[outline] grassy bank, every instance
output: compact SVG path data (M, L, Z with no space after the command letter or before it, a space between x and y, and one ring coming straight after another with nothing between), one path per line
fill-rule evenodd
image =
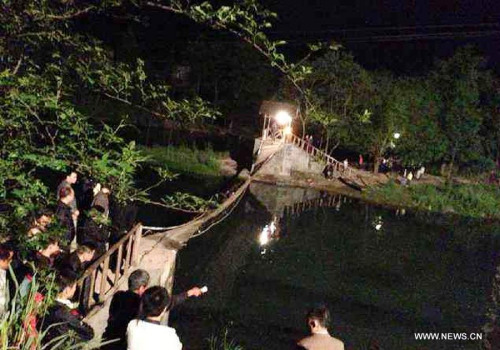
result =
M373 187L365 191L363 195L365 199L383 204L414 208L431 211L447 213L454 213L460 215L478 218L487 218L500 219L500 189L498 186L478 184L448 184L439 186L427 184L415 184L406 187L397 184L391 181L384 185Z
M169 146L165 147L159 146L154 146L156 147L141 148L142 152L149 157L154 162L166 167L173 172L182 174L218 176L221 176L220 167L220 160L228 156L228 152L216 152L210 146L205 149L200 149L192 147L182 146Z

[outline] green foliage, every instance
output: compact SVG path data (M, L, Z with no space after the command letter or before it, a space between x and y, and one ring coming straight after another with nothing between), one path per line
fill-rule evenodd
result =
M157 166L162 166L175 173L185 173L197 175L203 175L220 176L220 160L228 156L227 152L216 152L210 147L203 149L199 149L195 147L179 146L171 146L163 147L158 146L149 148L142 147L141 152L148 157L150 162Z
M136 57L127 61L117 61L113 51L91 33L79 30L78 21L83 18L90 20L96 16L106 16L117 11L122 13L124 19L141 23L145 12L153 8L184 16L217 29L224 29L236 35L256 49L284 72L292 71L277 48L283 43L269 41L263 31L276 16L253 0L242 1L230 6L222 6L216 9L208 2L193 5L175 0L128 3L122 0L67 2L47 2L42 0L18 1L5 0L0 15L0 26L3 34L0 40L0 103L2 110L0 121L0 204L3 208L0 214L0 235L23 236L23 222L38 209L54 203L55 198L46 180L40 174L56 174L73 169L86 176L94 178L108 186L119 201L146 200L147 191L135 188L134 174L146 158L136 148L133 142L127 143L119 135L123 122L117 127L97 123L89 116L96 114L101 103L113 109L112 114L119 114L118 119L125 120L132 111L147 113L157 118L172 120L187 125L218 116L218 112L200 98L174 99L166 82L148 77L143 59ZM170 179L172 175L162 167L157 170L163 179Z
M301 84L307 86L313 106L310 110L311 123L318 123L324 131L327 140L325 149L329 150L332 142L335 145L348 141L348 132L352 124L366 124L370 118L363 118L368 114L363 112L364 106L362 96L369 92L371 80L366 71L360 66L354 62L353 56L343 51L330 52L312 62L312 72Z
M245 349L241 346L236 344L237 343L233 340L229 340L228 338L229 334L229 331L226 327L223 332L222 330L220 335L213 335L208 339L209 345L209 349L212 350L242 350Z
M208 199L209 200L188 193L176 192L164 198L163 202L167 207L180 209L184 211L199 212L203 212L217 207L218 203L214 198Z
M417 184L406 187L390 182L385 185L371 188L364 196L365 198L379 202L397 206L416 208L422 210L451 213L477 218L489 218L500 219L500 213L498 210L498 203L500 203L500 187L493 185L471 184L448 184L440 186L425 184Z
M474 52L470 46L457 51L453 57L446 61L439 62L431 77L431 82L440 98L439 124L448 142L448 148L445 159L453 164L456 161L462 162L477 158L480 151L480 138L479 131L481 127L483 117L480 108L480 78L483 59Z
M319 125L328 151L341 143L343 147L365 154L369 154L374 161L376 170L379 159L390 154L399 156L404 166L430 165L440 163L458 164L461 171L474 172L488 171L499 156L500 144L500 124L498 119L500 114L500 86L498 78L484 68L484 61L470 46L459 50L449 59L438 63L428 75L414 78L398 77L386 72L369 72L355 62L352 56L342 51L330 52L310 62L312 70L300 83L302 91L306 93L309 104L302 104L303 134L307 122L312 129ZM295 92L284 85L282 94L292 100ZM396 132L402 136L398 139L392 137Z
M395 153L401 156L403 165L406 166L418 166L421 164L429 164L439 161L444 157L447 147L447 141L440 129L438 117L439 107L439 100L426 79L405 79L399 91L406 116L406 123L402 126L399 132L403 135L396 143Z
M43 349L47 346L42 345L46 332L39 331L37 332L33 329L35 317L39 326L42 323L49 306L53 303L56 296L56 288L53 273L44 273L40 272L34 275L26 294L23 298L18 293L11 304L10 312L6 313L0 320L0 349L5 350L11 349L26 350ZM82 349L87 347L87 343L75 343L72 338L72 334L66 334L51 341L51 349Z

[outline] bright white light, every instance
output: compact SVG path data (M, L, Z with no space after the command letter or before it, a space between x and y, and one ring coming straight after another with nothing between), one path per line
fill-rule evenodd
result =
M262 232L259 239L260 245L266 245L269 241L269 237L267 233L268 232Z
M278 124L283 126L284 125L290 124L292 119L289 113L283 110L278 112L277 113L275 117L276 121Z
M272 235L273 235L276 229L276 226L274 222L275 221L271 222L270 226L269 227L271 234Z
M397 132L393 134L393 136L396 140L400 138L401 136L401 134Z
M284 128L283 131L285 135L288 135L292 133L292 130L290 126L288 126Z
M262 231L259 237L259 241L261 246L266 245L269 241L269 227L266 225Z
M381 223L377 223L379 224L376 224L375 228L377 231L381 229L382 228L382 224Z

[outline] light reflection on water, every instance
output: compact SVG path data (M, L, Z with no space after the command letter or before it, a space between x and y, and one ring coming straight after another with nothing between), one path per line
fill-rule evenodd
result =
M477 331L484 323L499 244L494 234L499 233L498 228L467 221L449 222L440 216L409 212L401 209L386 209L360 203L342 196L329 196L323 193L259 185L255 187L228 220L200 238L188 243L188 247L179 254L175 288L178 293L194 284L210 286L210 294L199 300L190 300L172 314L173 325L177 328L187 349L206 349L206 338L226 325L231 325L230 332L245 349L289 349L294 340L305 334L304 315L308 307L319 302L327 302L333 315L332 332L345 341L347 349L366 349L377 344L384 349L417 349L423 346L413 340L413 331ZM431 349L478 348L478 344L444 342L423 345ZM273 221L276 228L274 234L269 233ZM268 239L264 245L261 240L263 232Z

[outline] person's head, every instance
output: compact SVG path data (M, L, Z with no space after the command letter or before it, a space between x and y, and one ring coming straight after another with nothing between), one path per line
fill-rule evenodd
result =
M41 209L37 214L35 222L36 226L46 227L47 226L51 223L53 216L53 211L49 209Z
M131 273L128 279L128 285L129 291L131 291L139 295L143 295L148 285L150 278L150 276L148 272L144 270L140 269L138 269Z
M67 174L66 178L66 182L70 184L75 184L77 181L78 177L76 172L73 171L68 174Z
M62 187L59 192L59 197L62 202L66 204L67 204L73 201L75 197L74 191L71 187L67 186L66 187Z
M82 263L91 261L93 259L96 248L96 246L89 242L78 246L77 250L76 248L76 253Z
M7 244L3 243L1 244L0 245L0 269L7 270L8 270L14 254L12 247Z
M49 257L60 252L59 240L55 238L51 237L50 239L49 237L48 243L41 251L42 255Z
M161 316L166 310L169 304L170 300L167 290L165 288L158 286L153 286L155 287L148 288L143 294L141 298L141 303L140 314L142 319L153 317L157 317Z
M74 296L76 289L76 278L74 274L68 271L61 271L56 281L56 285L58 289L58 298L65 299L70 299Z
M326 306L320 306L313 308L308 312L307 317L307 322L311 332L313 332L326 329L328 327L330 320L330 314Z

